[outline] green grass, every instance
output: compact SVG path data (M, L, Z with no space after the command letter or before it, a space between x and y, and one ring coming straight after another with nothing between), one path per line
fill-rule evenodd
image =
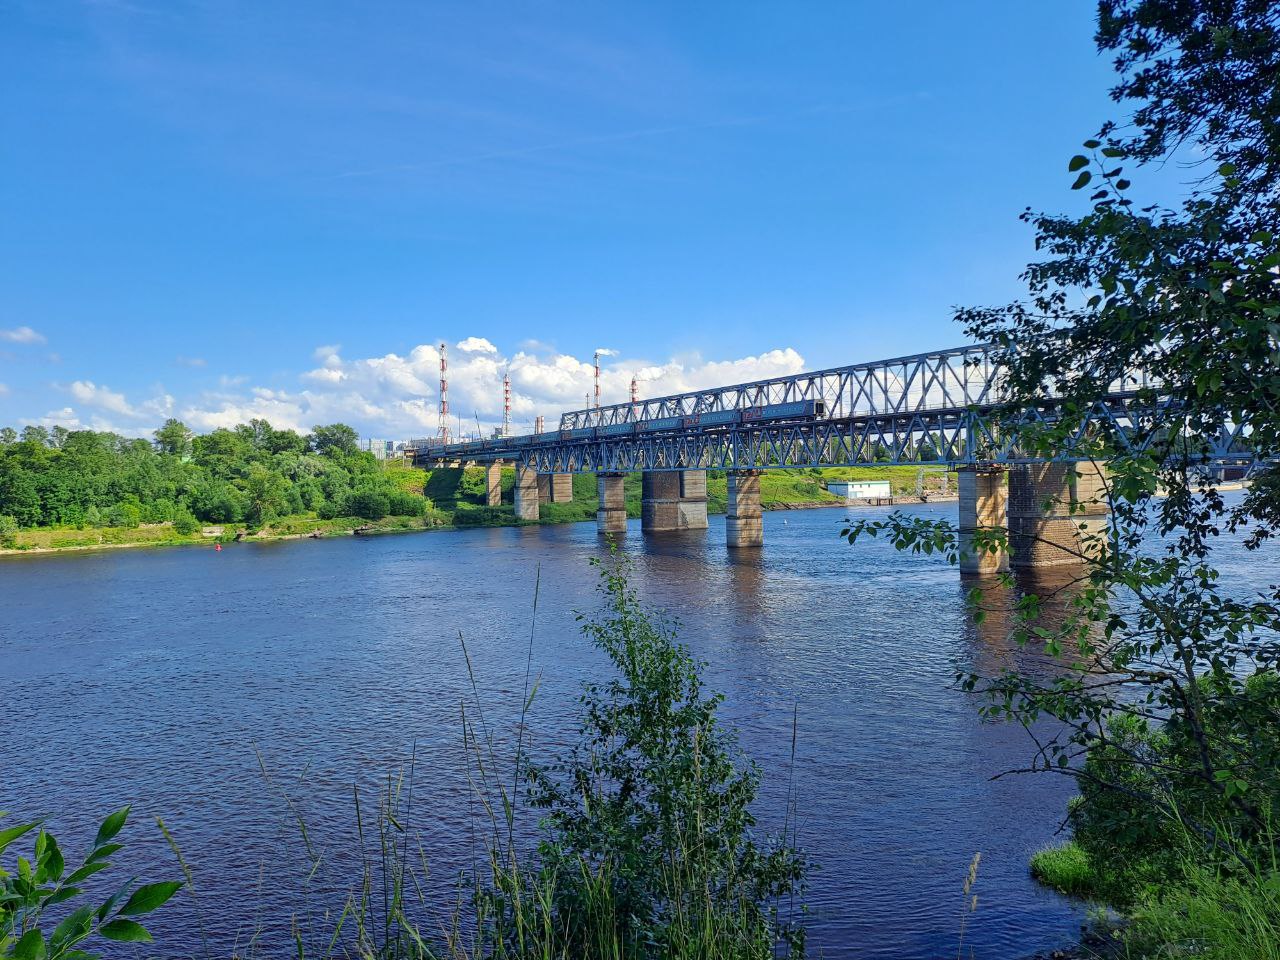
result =
M1190 866L1184 884L1170 889L1136 909L1124 934L1128 957L1132 960L1192 956L1205 960L1280 960L1280 871L1231 878L1199 866Z
M1041 883L1067 895L1085 898L1096 898L1099 892L1099 880L1085 850L1071 840L1061 845L1045 848L1032 855L1030 862L1030 869L1033 877Z

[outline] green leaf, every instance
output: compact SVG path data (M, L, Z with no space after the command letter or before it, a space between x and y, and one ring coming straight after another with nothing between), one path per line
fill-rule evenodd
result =
M69 875L64 882L69 885L77 883L110 866L106 861L99 861L87 863L76 870Z
M1236 172L1236 168L1235 165L1229 162L1225 162L1219 166L1218 171L1219 174L1225 177L1230 176Z
M1089 159L1082 155L1076 155L1071 158L1068 167L1069 172L1075 172L1089 165Z
M99 862L112 855L124 847L122 844L112 843L94 850L86 859L86 863L92 863Z
M81 888L64 885L46 899L43 904L44 907L52 906L73 898L81 893Z
M152 942L152 938L148 931L140 924L135 921L127 919L115 919L98 927L98 932L108 939L119 942Z
M161 906L173 896L181 887L183 883L176 881L167 881L143 885L137 889L118 913L119 916L135 916L147 913Z
M1081 172L1072 185L1071 189L1076 190L1080 189L1087 185L1092 180L1092 174L1086 170Z
M87 906L78 909L69 915L56 927L49 940L50 947L56 955L62 946L72 944L85 937L90 931L94 908Z
M1103 156L1109 158L1118 158L1124 156L1124 151L1115 147L1107 147L1101 151Z
M8 845L14 840L40 825L39 821L7 829L0 832L0 852L3 852Z
M1085 141L1082 145L1087 149L1095 149L1101 145L1100 141L1094 139L1090 139Z
M47 954L46 944L42 932L37 928L29 931L21 937L14 946L10 955L16 960L44 960Z
M131 807L126 806L111 814L105 819L100 827L94 842L95 849L102 846L113 839L120 831L124 825Z

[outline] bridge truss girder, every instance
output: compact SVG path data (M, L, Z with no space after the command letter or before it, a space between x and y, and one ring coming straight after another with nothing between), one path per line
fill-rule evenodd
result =
M638 434L613 438L563 440L550 436L536 445L521 449L485 451L475 462L500 459L544 473L602 473L659 470L714 469L734 470L883 465L950 465L1015 463L1042 459L1017 448L1012 438L1018 434L992 413L968 409L948 409L893 416L869 416L687 429L659 434ZM1162 406L1137 408L1131 396L1099 402L1053 459L1069 461L1087 458L1086 447L1090 432L1105 430L1120 447L1131 449L1151 439L1150 423L1177 423L1176 414ZM1225 425L1204 457L1212 463L1249 463L1253 459L1244 427ZM1053 422L1052 408L1027 410L1020 418L1023 424Z

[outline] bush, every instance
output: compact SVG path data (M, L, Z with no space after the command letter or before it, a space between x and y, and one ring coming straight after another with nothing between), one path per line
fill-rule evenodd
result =
M6 515L0 515L0 548L12 549L17 546L17 539L16 535L19 528L18 522L14 517Z
M424 515L427 505L424 498L407 492L397 491L389 494L387 498L387 513L392 516L411 517L420 517Z
M751 835L755 822L751 810L761 781L758 767L742 758L732 733L721 727L716 714L722 698L703 689L700 665L676 639L671 626L648 616L627 582L625 566L601 566L601 591L607 603L604 615L585 623L584 633L610 658L618 674L613 680L585 686L579 742L562 762L551 766L527 765L531 801L546 813L547 837L539 848L539 878L550 899L550 923L561 938L554 955L600 955L602 929L611 940L609 954L627 957L718 956L772 958L777 946L803 952L803 930L778 914L775 905L802 891L807 861L786 842L761 847ZM492 905L501 924L503 903L497 897Z
M331 520L341 516L341 509L340 505L332 501L324 500L319 503L316 508L317 518L324 520Z
M176 533L182 536L191 536L200 530L201 526L199 522L190 512L183 510L173 519L173 528Z
M388 499L386 495L378 491L366 489L354 492L348 498L346 504L346 513L351 516L359 517L369 520L378 520L386 516L388 511Z
M111 508L107 514L107 525L126 528L137 528L141 522L141 511L137 505L130 503L121 503Z

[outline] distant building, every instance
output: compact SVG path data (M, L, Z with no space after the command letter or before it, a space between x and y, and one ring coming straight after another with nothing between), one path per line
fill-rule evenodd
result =
M828 482L827 488L830 493L836 496L841 496L848 500L877 499L890 499L892 495L890 480L867 480L865 481L848 481Z
M395 456L395 441L390 440L370 439L366 441L365 448L367 451L373 453L376 458L380 460L386 460Z

